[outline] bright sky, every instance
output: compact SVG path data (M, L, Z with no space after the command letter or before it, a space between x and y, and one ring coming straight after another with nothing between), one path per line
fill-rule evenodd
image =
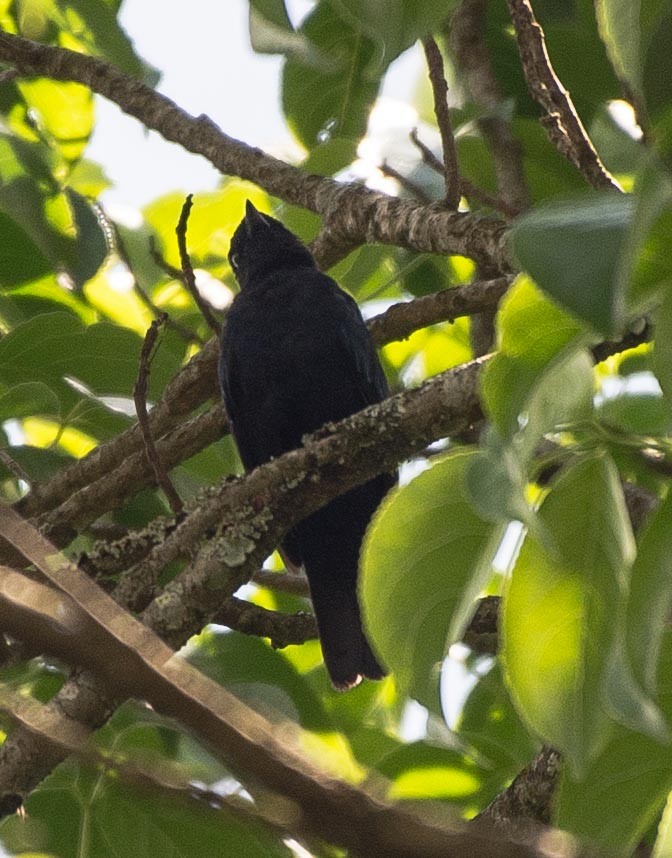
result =
M291 145L291 136L285 126L280 109L279 87L282 57L254 54L250 46L247 22L248 0L165 0L160 4L147 0L124 0L121 20L141 56L164 73L158 89L193 114L207 113L227 134L280 155ZM122 114L118 107L98 98L98 119L95 133L87 154L92 159L101 162L116 187L105 193L105 203L140 206L166 192L177 189L192 192L213 188L219 179L218 174L203 158L186 153L178 145L166 143L154 131L148 134L139 122ZM407 98L417 81L418 56L409 51L391 70L384 89L386 94L398 93ZM295 23L312 5L306 0L288 0L287 7Z

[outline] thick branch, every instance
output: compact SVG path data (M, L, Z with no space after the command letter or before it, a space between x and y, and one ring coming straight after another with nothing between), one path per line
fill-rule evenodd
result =
M31 582L12 570L0 569L0 615L3 625L13 632L29 630L29 635L47 650L92 667L113 690L146 699L159 711L171 715L199 733L226 762L294 804L293 814L299 831L311 830L328 840L359 852L404 856L419 853L425 855L465 854L465 850L489 850L487 854L504 856L549 854L539 838L530 844L503 840L489 841L487 829L445 826L381 802L370 793L324 777L287 744L287 730L280 736L267 721L189 665L175 657L166 646L110 600L82 572L70 566L53 567L53 547L40 538L40 534L6 509L0 511L3 533L61 593Z
M544 33L536 19L529 0L506 0L508 5L515 31L525 77L532 96L546 112L546 117L542 122L552 142L561 154L565 156L594 188L607 188L620 191L620 187L603 165L577 113L570 96L556 75L547 52Z
M405 339L417 330L435 323L437 319L452 321L462 316L471 315L496 306L511 282L510 278L502 277L491 280L478 281L468 286L443 290L414 300L405 304L395 304L386 311L370 320L368 326L376 342Z
M65 501L66 509L49 517L56 520L61 513L61 533L51 532L50 537L60 545L66 544L75 534L73 522L81 529L105 512L117 508L143 488L153 484L153 475L144 455L141 434L133 427L66 468L19 503L16 507L24 517L34 517L53 509ZM192 456L224 434L227 426L222 406L218 404L208 412L181 426L178 419L216 393L216 367L218 344L213 339L170 383L161 399L149 414L149 425L154 437L159 455L168 470ZM494 306L496 295L504 280L480 281L394 306L368 323L376 344L380 346L399 338L406 337L419 327L457 318Z
M481 415L478 393L478 373L483 361L476 361L435 376L419 387L393 396L325 429L305 441L304 446L262 466L236 481L227 481L204 493L202 500L162 543L156 546L139 566L122 575L116 595L136 610L141 610L165 566L199 543L207 531L219 527L221 536L209 540L192 564L174 579L144 612L144 620L173 644L184 642L186 636L210 620L215 609L213 588L220 590L220 598L226 598L249 579L291 526L336 496L382 473L394 470L398 462L422 450L431 441L463 430Z
M146 127L157 131L167 140L178 143L188 151L205 156L220 172L253 181L275 196L320 214L326 225L344 245L367 243L391 244L422 252L463 255L487 262L503 271L511 269L511 262L505 240L505 226L502 221L445 211L443 206L424 206L411 201L392 198L358 184L343 184L326 177L310 175L226 135L206 116L195 118L179 108L171 100L99 59L65 49L40 44L0 31L0 60L15 67L21 74L44 76L59 80L77 81L111 100L127 113L139 119Z
M501 116L503 97L499 83L493 69L486 39L487 11L487 0L461 0L450 22L450 42L458 66L474 102L485 110L486 115L479 118L477 124L492 154L499 195L506 206L506 212L510 217L529 208L529 192L524 170L522 145L514 136L509 122Z

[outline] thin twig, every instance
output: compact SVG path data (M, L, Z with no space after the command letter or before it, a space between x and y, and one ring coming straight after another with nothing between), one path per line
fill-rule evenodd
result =
M309 597L309 591L307 579L303 574L299 575L287 572L274 572L262 567L252 574L251 583L283 592L305 597Z
M511 205L502 198L483 189L464 177L460 177L460 191L468 200L473 199L502 213L508 218L514 218L521 214L522 210Z
M419 139L417 128L414 128L410 133L409 137L420 152L424 163L431 167L436 172L443 176L445 171L444 166L431 149L431 148Z
M221 326L204 300L197 289L194 273L186 243L187 228L189 216L192 206L193 195L189 194L186 199L181 212L176 231L184 281L187 288L210 328L216 336L220 335Z
M133 279L133 289L147 309L151 312L155 319L159 318L163 312L166 317L165 325L173 330L188 343L197 342L202 345L206 341L192 330L173 319L163 310L156 306L149 296L141 286L137 278L124 241L117 224L107 214L100 204L96 204L96 208L104 229L108 235L108 241L111 246L111 251L115 253Z
M446 203L452 210L457 210L460 200L459 174L455 142L451 124L447 98L448 88L444 72L442 55L438 46L433 37L429 36L422 41L428 67L428 71L433 93L435 114L442 142L446 196Z
M147 331L141 351L138 375L133 394L138 421L142 432L147 457L153 469L157 483L163 490L173 512L177 515L183 511L183 504L168 475L162 463L157 451L149 424L146 400L147 396L151 360L159 329L166 319L166 314L162 314L159 318L153 321Z
M394 168L390 166L385 159L379 167L380 172L387 177L393 178L407 191L413 196L420 201L426 203L430 202L430 197L423 189Z
M0 448L0 462L5 465L9 472L18 479L26 483L30 489L32 484L32 480L21 464L14 459L6 450Z
M157 266L163 270L171 279L177 280L183 284L187 289L184 274L182 270L170 264L163 256L157 246L155 236L150 234L149 239L149 252Z
M547 51L544 32L535 17L530 0L506 0L515 31L524 74L531 94L547 114L541 121L554 145L579 171L593 188L606 188L621 191L620 187L603 165L579 117L569 94L555 73Z
M521 213L521 209L509 204L503 199L479 187L462 175L459 180L460 194L468 199L474 199L481 203L501 212L511 219ZM419 139L417 128L410 132L410 138L421 154L423 162L439 174L444 175L444 166L428 146Z
M14 68L8 68L0 72L0 85L6 83L11 82L18 78L20 75L18 70Z
M316 621L313 614L306 612L290 614L273 611L232 596L224 601L213 620L215 623L219 623L244 634L269 638L273 648L278 649L291 645L299 645L318 637Z

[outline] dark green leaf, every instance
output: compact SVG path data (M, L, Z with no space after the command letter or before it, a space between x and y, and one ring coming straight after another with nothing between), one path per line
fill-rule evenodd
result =
M282 96L283 110L290 126L303 145L309 150L331 138L360 139L365 132L369 113L379 89L383 69L379 67L377 45L359 28L351 27L340 18L329 0L323 0L310 14L303 23L300 30L318 50L330 59L330 68L318 69L290 56L283 71Z
M60 765L26 800L26 811L31 821L29 826L24 826L18 816L6 818L0 829L0 836L8 848L23 852L27 846L49 852L62 858L117 858L121 855L157 854L196 858L206 855L216 858L274 856L291 858L292 852L276 835L260 824L223 809L211 810L203 803L186 804L157 790L147 791L131 786L116 774L88 767L74 758Z
M542 289L570 312L607 337L619 334L626 320L622 297L616 288L619 259L634 212L633 198L606 191L593 193L570 200L557 201L540 206L517 220L511 231L513 249L522 266Z
M570 771L565 772L556 802L555 823L581 837L598 844L610 851L629 854L659 814L672 787L672 744L663 744L647 736L618 727L613 730L609 741L596 759L592 761L581 780ZM668 633L664 642L659 668L660 700L668 720L672 719L672 639Z
M672 415L663 398L659 395L644 391L630 390L604 400L596 410L596 418L610 427L614 427L624 433L648 436L664 437L672 428Z
M468 697L456 727L456 733L470 744L480 758L487 760L492 771L493 785L495 790L526 765L538 749L538 744L533 739L521 720L512 703L499 666L496 662L485 676L481 676Z
M160 75L158 70L140 58L136 52L132 42L117 20L117 10L102 0L57 0L58 6L66 15L65 20L81 21L85 27L75 26L76 35L87 47L90 53L103 57L125 73L140 80L152 87L159 83Z
M382 44L382 60L386 65L419 39L439 30L449 18L456 4L453 0L447 3L438 4L432 0L416 0L412 4L402 0L333 0L334 9L354 28L360 28L371 39Z

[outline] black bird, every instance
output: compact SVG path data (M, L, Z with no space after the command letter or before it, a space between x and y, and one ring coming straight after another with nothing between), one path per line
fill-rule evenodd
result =
M329 277L319 271L309 250L279 221L258 211L248 200L245 216L232 237L229 259L241 289L228 312L222 336L219 371L225 406L242 461L247 471L300 445L303 436L383 399L388 393L387 383L370 336L356 302ZM281 549L290 564L305 567L318 626L324 660L334 687L344 690L357 685L363 677L380 680L385 674L363 632L357 594L359 554L365 531L375 510L396 479L386 473L336 499L295 526L286 536Z

